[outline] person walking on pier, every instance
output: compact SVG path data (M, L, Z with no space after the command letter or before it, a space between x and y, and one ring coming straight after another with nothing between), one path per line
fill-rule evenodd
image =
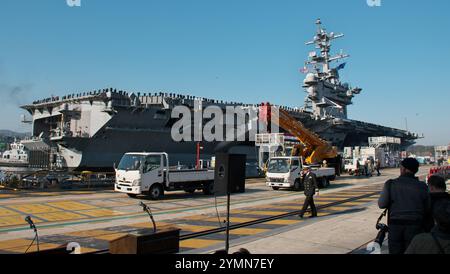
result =
M304 193L306 197L300 214L299 215L300 218L304 218L303 217L308 207L312 208L311 209L311 214L312 212L311 218L317 217L317 210L313 198L316 193L317 184L317 180L316 175L312 172L310 167L305 167L303 168L304 176L303 174L304 189Z
M375 164L375 168L377 172L377 176L381 176L380 170L381 164L379 159L376 159Z
M374 159L370 158L367 160L368 164L367 162L368 167L367 168L368 172L367 175L368 177L372 177L372 175L374 168L373 160Z
M413 238L424 231L424 227L425 219L430 209L430 199L427 185L419 180L415 175L419 169L419 163L416 159L408 158L402 161L400 169L401 176L396 179L387 181L385 184L378 202L380 209L389 209L388 220L389 232L388 234L389 254L403 254L406 250Z
M364 168L363 174L364 176L368 176L368 160L366 159L364 159L363 164L363 170Z
M361 166L359 159L357 159L356 162L356 173L355 171L356 176L359 176L357 177L361 176L362 172L363 174Z

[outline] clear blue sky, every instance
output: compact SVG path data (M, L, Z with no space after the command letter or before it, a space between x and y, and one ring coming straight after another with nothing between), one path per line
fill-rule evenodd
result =
M19 124L21 111L17 107L38 98L109 87L133 91L149 92L162 90L199 96L252 103L267 101L292 106L301 106L305 95L301 87L303 76L299 72L311 48L303 44L314 35L316 18L320 17L329 31L344 32L347 36L335 44L335 51L343 49L351 55L342 79L365 89L350 108L350 118L405 129L405 117L410 130L427 135L422 144L445 144L450 142L449 110L450 94L449 76L450 50L450 0L421 1L399 0L382 0L382 7L370 8L364 0L278 1L270 0L83 0L80 8L69 8L64 0L31 1L27 0L2 0L0 6L0 92L2 104L0 111L0 128L27 131L27 127Z

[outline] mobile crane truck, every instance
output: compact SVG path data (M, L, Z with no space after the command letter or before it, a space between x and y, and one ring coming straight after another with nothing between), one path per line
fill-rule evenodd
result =
M305 165L312 167L312 171L316 176L320 187L328 187L331 181L336 178L335 168L321 167L317 168L313 166L319 164L326 159L330 162L335 162L338 156L337 149L324 140L319 136L308 129L299 121L294 118L285 110L272 106L268 103L260 105L260 119L263 121L274 123L299 140L301 144L294 147L292 151L292 155L283 157L273 157L268 161L266 177L266 185L276 190L283 188L291 188L298 190L303 189L302 170ZM271 117L275 115L278 117Z

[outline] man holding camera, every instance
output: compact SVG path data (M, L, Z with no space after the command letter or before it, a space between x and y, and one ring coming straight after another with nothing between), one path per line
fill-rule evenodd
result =
M382 192L378 202L381 209L389 209L388 220L389 231L388 235L389 245L389 254L403 254L406 250L413 238L424 231L424 225L425 217L429 214L430 206L430 200L427 185L419 180L415 175L419 169L419 163L416 159L408 158L402 161L400 168L401 176L396 179L387 181Z

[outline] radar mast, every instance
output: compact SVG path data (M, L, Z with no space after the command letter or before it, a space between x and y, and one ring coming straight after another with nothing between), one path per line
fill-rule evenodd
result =
M316 20L317 30L316 34L312 40L306 43L306 45L315 45L315 50L310 52L308 60L305 63L305 71L309 72L306 76L303 86L308 94L305 100L305 109L310 109L316 117L321 119L333 117L347 119L347 106L352 104L352 99L355 94L359 94L362 89L358 88L351 88L348 83L342 84L340 80L339 71L345 68L346 63L343 63L333 69L330 63L350 57L351 56L342 52L336 55L331 54L332 41L344 37L342 33L337 34L333 32L329 33L324 28L320 19ZM313 67L313 72L308 71L308 67Z

